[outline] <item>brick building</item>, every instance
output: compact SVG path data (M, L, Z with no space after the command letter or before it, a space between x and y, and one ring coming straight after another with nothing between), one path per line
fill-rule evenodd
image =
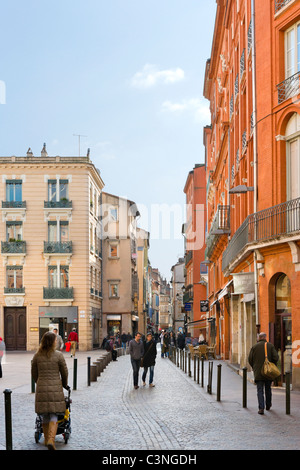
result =
M211 317L215 319L217 352L242 367L246 365L249 348L255 342L257 331L265 331L278 350L280 355L281 383L285 381L285 373L290 370L294 388L300 388L300 375L298 346L300 338L299 303L300 259L299 255L300 239L300 129L299 90L300 52L299 48L300 26L300 0L239 1L221 0L217 2L217 10L211 57L207 62L203 95L210 101L211 125L204 128L204 141L206 150L208 223L206 255L209 265L209 289Z

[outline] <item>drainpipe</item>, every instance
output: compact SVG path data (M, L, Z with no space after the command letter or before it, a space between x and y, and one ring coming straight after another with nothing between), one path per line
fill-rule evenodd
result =
M253 112L253 154L254 160L253 164L254 176L254 213L258 212L257 211L257 127L256 129L257 121L257 111L256 88L256 45L255 22L255 0L251 0L251 10L252 32L252 90ZM254 250L254 269L255 291L255 304L256 324L257 328L260 323L259 316L258 276L257 261L257 256ZM256 239L256 233L257 227L255 224L255 241Z

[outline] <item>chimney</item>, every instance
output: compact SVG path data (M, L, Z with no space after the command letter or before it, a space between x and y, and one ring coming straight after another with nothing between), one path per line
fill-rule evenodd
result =
M48 155L47 151L46 150L46 143L44 143L43 148L41 152L41 156L43 157L47 157Z
M27 157L33 157L33 153L30 147L27 152Z

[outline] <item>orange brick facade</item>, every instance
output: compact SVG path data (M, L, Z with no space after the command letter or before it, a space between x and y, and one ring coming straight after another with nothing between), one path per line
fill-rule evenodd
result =
M204 142L206 153L207 204L208 226L206 238L206 258L209 263L209 285L210 317L215 326L212 339L220 356L242 366L246 366L249 349L256 340L256 332L265 331L280 353L281 382L285 382L285 372L292 373L293 387L300 388L300 316L300 297L299 292L300 270L300 114L299 102L300 40L300 0L232 1L218 0L211 56L207 62L203 94L210 101L211 125L204 128Z

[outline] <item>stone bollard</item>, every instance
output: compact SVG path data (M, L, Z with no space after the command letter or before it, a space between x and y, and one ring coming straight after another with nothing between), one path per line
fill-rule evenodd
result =
M104 366L104 358L100 357L102 358L99 358L95 361L98 362L100 365L100 370L101 374L103 372L105 367Z
M90 378L91 382L96 382L97 380L97 366L95 365L91 365L90 368Z
M92 364L96 366L97 376L99 377L101 372L100 365L97 361Z

